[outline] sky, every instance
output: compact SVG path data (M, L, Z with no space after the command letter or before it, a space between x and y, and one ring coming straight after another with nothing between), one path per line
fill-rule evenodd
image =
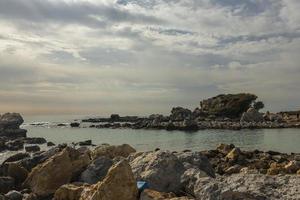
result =
M200 100L223 93L234 93L247 92L256 94L265 104L267 111L300 110L300 0L115 0L0 0L0 113L9 112L18 112L26 114L94 114L107 115L111 113L145 115L155 113L168 114L173 106L180 106L193 109L199 106Z

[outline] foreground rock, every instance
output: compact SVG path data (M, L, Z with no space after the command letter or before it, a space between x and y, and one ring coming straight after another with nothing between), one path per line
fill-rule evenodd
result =
M213 200L222 199L226 200L239 199L260 200L275 199L282 200L295 199L299 199L300 195L299 185L300 183L300 178L296 176L270 176L255 174L234 174L234 175L222 177L219 177L215 179L211 178L203 178L199 179L195 182L193 195L195 196L197 200Z
M80 200L137 200L138 191L135 178L134 177L130 166L127 161L124 160L111 167L107 175L103 181L84 189L81 195Z
M25 186L29 186L32 191L39 196L47 196L54 193L61 185L68 183L74 178L80 174L83 170L90 162L89 155L85 154L80 154L77 150L67 147L61 152L55 155L45 162L35 167L31 172L26 180L24 184Z

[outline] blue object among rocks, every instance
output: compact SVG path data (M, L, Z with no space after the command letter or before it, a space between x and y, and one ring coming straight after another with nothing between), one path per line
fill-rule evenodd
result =
M149 186L147 182L143 181L137 181L137 187L140 194L143 190L144 190L148 188L149 188Z

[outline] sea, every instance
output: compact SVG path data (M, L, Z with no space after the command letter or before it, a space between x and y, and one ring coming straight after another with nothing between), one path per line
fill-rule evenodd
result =
M80 115L48 115L36 116L24 116L25 123L21 126L28 130L28 137L44 137L47 141L51 141L56 144L77 142L87 140L92 140L93 144L97 145L105 143L116 145L126 143L131 145L139 151L150 151L159 148L163 150L178 151L186 150L199 151L203 150L214 149L221 143L232 144L244 150L254 150L256 149L264 151L272 150L287 153L300 153L300 129L258 129L252 130L248 129L238 130L200 130L196 132L173 131L157 130L144 130L122 129L105 129L89 128L89 124L82 124L82 128L58 127L55 125L58 123L64 123L68 124L76 120L79 121L83 119L96 116ZM31 124L40 124L38 126Z

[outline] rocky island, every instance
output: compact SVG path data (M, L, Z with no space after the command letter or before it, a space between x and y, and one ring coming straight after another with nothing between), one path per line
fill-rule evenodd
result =
M138 152L128 144L116 145L102 144L92 148L92 141L84 141L74 145L60 144L56 146L42 138L28 138L25 130L19 128L23 121L22 117L15 113L8 113L0 117L0 136L1 152L20 150L6 159L0 166L0 200L7 200L122 200L238 200L271 200L276 199L285 200L300 199L300 153L294 153L289 154L272 151L263 152L258 150L244 151L232 144L220 144L216 149L201 151L165 151L158 149L145 152ZM38 145L48 143L48 149L42 151Z
M200 101L200 107L195 108L193 112L187 108L177 107L172 108L170 116L166 116L159 114L153 114L148 117L128 116L121 117L117 114L113 114L107 118L90 118L81 120L83 127L86 123L90 123L89 128L121 128L144 129L157 129L172 130L195 131L203 129L231 129L231 130L267 128L300 128L300 111L273 113L268 112L264 113L259 113L259 110L265 107L262 101L256 101L258 97L254 94L242 93L239 94L224 94ZM76 122L70 125L73 127L80 127L80 123Z

